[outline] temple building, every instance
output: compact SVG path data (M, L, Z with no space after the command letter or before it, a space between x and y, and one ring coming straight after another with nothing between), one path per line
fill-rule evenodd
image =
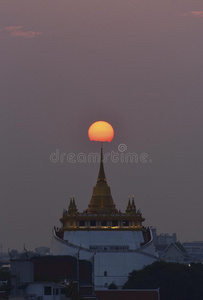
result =
M127 280L129 273L135 269L140 269L147 265L152 263L157 260L157 255L155 251L152 234L150 228L143 227L144 219L140 210L137 210L134 197L128 199L125 212L118 211L112 197L110 188L107 183L103 163L103 151L101 147L101 154L100 167L97 182L93 189L93 193L87 209L83 212L79 212L77 208L74 196L71 197L68 209L63 211L62 217L60 220L62 227L58 229L54 228L52 236L51 251L52 255L69 255L84 259L91 260L95 271L93 272L95 289L100 289L107 288L113 281L120 289Z

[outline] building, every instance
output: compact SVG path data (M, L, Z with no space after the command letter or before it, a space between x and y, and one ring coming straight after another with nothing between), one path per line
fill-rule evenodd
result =
M79 257L69 256L45 256L43 257L36 257L30 258L34 265L34 280L38 281L61 282L72 283L77 291L83 296L86 295L94 295L93 276L93 267L91 262L86 260L80 260Z
M160 233L158 236L156 229L157 228L153 228L151 229L153 234L154 240L154 244L157 245L170 245L172 243L177 242L177 237L176 233L174 233L171 235L168 234L170 233Z
M64 296L64 287L66 290L66 294L71 293L79 294L82 296L93 296L94 294L93 278L92 274L93 268L91 262L86 260L79 260L78 258L71 256L38 256L28 259L17 259L11 261L11 291L10 300L19 299L28 299L39 300L53 298L56 300L63 300Z
M5 291L0 291L0 300L5 300L6 299L7 300L8 298L7 292Z
M94 272L94 284L96 289L105 289L114 281L119 288L127 281L129 272L135 269L140 269L147 265L152 263L157 260L157 256L154 246L152 233L150 229L143 226L144 219L141 212L137 210L134 198L128 200L127 208L125 212L118 211L112 197L110 188L107 183L103 163L103 151L101 147L101 157L99 173L96 185L93 189L93 193L89 204L87 210L83 212L79 212L76 205L74 197L70 198L70 204L67 210L64 210L61 220L61 228L57 230L54 228L52 236L51 253L54 255L69 255L92 261Z
M159 289L155 289L143 290L139 289L135 290L125 290L121 289L123 290L99 290L95 291L95 295L97 296L99 300L114 300L112 299L121 300L125 300L123 299L132 300L156 300L160 300L160 296Z
M26 288L26 298L24 299L33 300L65 300L65 290L64 285L59 284L54 282L32 282L34 283L29 283Z
M26 294L26 290L28 283L33 283L34 281L34 267L33 263L29 260L21 260L17 260L11 261L11 294L10 299L24 299L24 298Z
M189 263L192 261L192 257L188 254L186 250L181 243L177 242L173 243L171 243L163 252L161 256L161 259L167 262L184 263L188 264Z
M24 260L20 259L11 261L11 295L9 296L9 300L54 300L77 299L80 297L83 299L92 300L125 299L154 300L159 300L159 289L146 289L118 290L120 289L112 290L107 289L97 290L93 290L92 279L92 264L87 260L82 261L70 256L39 256ZM1 293L2 299L5 294Z
M27 283L24 288L24 294L20 296L17 296L13 295L9 296L9 300L63 300L67 299L65 296L65 290L64 285L52 282L33 282L31 283Z
M203 261L203 241L195 241L193 242L184 242L183 245L184 247L187 251L189 255L193 257L193 259L199 261Z
M177 241L177 237L176 233L174 233L171 235L170 235L167 233L161 233L158 235L155 227L154 227L152 228L151 228L154 240L154 243L156 251L159 257L161 257L163 253L166 249L171 243L176 243Z

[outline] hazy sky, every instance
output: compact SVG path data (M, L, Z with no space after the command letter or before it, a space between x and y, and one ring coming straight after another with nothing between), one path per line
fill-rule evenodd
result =
M81 211L86 209L90 200L93 186L95 185L99 167L98 163L71 163L67 161L54 163L50 162L50 154L59 149L59 153L81 153L99 152L100 143L88 141L87 131L92 122L102 120L110 122L115 130L115 137L113 141L104 145L105 152L118 152L119 144L126 144L127 150L122 153L133 152L139 155L144 152L148 154L147 163L106 162L105 169L114 200L118 209L125 210L129 195L134 194L137 207L141 209L146 220L144 224L157 227L158 232L176 232L180 241L203 240L203 224L202 220L203 202L203 60L203 0L189 0L99 0L40 0L0 1L0 88L1 98L0 107L1 167L0 190L1 194L0 225L0 242L3 246L3 251L14 248L22 249L24 242L29 250L41 245L50 246L51 232L54 225L59 226L59 219L62 215L63 208L67 208L71 194L75 195L77 207Z

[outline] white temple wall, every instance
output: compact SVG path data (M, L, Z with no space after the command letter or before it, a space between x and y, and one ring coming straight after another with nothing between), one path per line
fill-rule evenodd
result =
M140 243L144 242L142 231L96 231L90 230L92 231L65 231L64 234L64 240L67 240L69 243L83 247L88 248L93 245L95 246L104 245L111 245L120 246L125 245L129 246L129 250L134 250L140 248Z
M142 251L146 253L154 255L158 257L158 255L155 249L154 243L153 240L141 248L141 252Z
M100 289L104 288L113 282L120 287L127 281L129 273L136 269L141 269L145 266L150 264L157 260L156 255L154 248L153 241L146 245L140 249L141 253L137 252L124 251L100 252L90 252L87 247L87 250L80 248L80 246L69 245L67 241L66 242L55 236L53 232L51 250L51 254L56 255L69 255L77 257L79 253L79 258L89 260L93 262L93 256L94 258L94 283L96 289ZM97 242L101 244L105 242L105 244L112 244L112 240L107 240L107 242L101 239L96 239ZM122 240L121 238L120 245L127 244L128 240ZM76 238L74 241L76 245ZM117 246L119 242L119 238L117 244ZM78 239L79 236L76 235Z
M51 242L51 247L50 251L52 255L67 255L76 256L78 252L78 249L76 248L71 247L67 245L64 241L56 237L54 231L53 232Z
M142 269L146 265L153 263L156 259L155 257L147 256L146 255L134 252L126 252L122 253L120 252L116 253L114 252L112 253L97 253L95 256L95 266L94 270L95 270L94 276L95 280L95 288L100 289L98 288L103 288L113 282L120 287L127 281L129 273L136 269ZM105 276L105 271L107 272L107 276Z

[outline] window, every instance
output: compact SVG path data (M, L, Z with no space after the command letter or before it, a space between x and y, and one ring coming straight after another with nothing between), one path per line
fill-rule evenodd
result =
M90 225L91 227L95 227L96 226L96 222L97 221L94 220L90 221Z
M80 220L79 223L79 227L85 227L85 221L84 220Z
M107 226L107 221L101 221L101 226L103 227Z
M125 227L129 226L129 221L125 220L123 222L123 226Z
M51 286L44 286L44 295L52 295L52 290Z
M118 225L118 221L116 220L114 221L112 221L112 227L117 227Z
M65 288L62 288L61 290L61 294L65 294Z
M106 278L107 275L107 271L104 271L104 275Z
M58 288L54 289L56 288L53 289L53 294L56 295L58 295L59 291L59 289Z

